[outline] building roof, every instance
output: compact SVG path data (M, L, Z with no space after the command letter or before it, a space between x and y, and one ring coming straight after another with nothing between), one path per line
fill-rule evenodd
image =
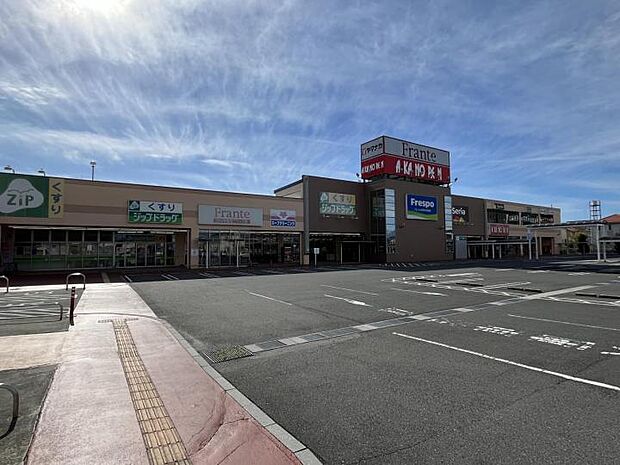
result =
M606 217L601 220L604 221L604 222L612 224L620 224L620 214L615 214Z

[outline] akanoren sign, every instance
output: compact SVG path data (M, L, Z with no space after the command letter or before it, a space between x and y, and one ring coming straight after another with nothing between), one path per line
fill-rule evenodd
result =
M389 174L414 179L427 181L437 184L444 184L450 182L450 153L447 151L386 136L382 136L361 145L361 177L366 179L385 174Z
M259 208L249 208L229 206L199 205L198 214L198 223L209 225L229 225L252 226L263 226L263 209Z
M35 176L27 176L2 173L0 177L0 216L52 218L62 218L64 214L64 179Z

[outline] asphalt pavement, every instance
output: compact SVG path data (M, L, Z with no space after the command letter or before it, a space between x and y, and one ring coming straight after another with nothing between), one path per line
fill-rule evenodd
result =
M569 266L491 267L436 266L428 269L360 269L284 275L259 275L132 284L158 316L167 320L198 350L208 355L232 347L245 348L248 356L215 364L215 368L249 398L306 445L326 463L617 463L620 456L620 275L584 270L578 262Z
M0 389L0 462L4 465L21 465L24 460L45 396L52 379L56 367L52 365L34 367L25 369L0 371L0 383L6 383L17 389L19 394L19 416L12 429L8 429L12 420L12 398L7 390Z

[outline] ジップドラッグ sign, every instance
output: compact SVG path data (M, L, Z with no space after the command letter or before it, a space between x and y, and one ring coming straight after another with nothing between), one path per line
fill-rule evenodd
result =
M438 202L436 197L428 196L424 196L413 194L406 194L406 218L408 219L429 220L434 221L438 220Z
M183 208L182 203L178 203L158 201L128 200L128 223L156 224L182 224L183 220Z
M263 226L263 209L259 208L250 208L227 206L199 205L198 216L198 223L209 225L229 225L252 226Z
M270 209L270 222L272 227L292 228L296 227L296 210L288 210Z
M467 224L470 222L469 215L469 207L463 206L452 206L452 219L453 223L458 224Z
M319 197L320 207L320 214L326 215L349 216L357 216L356 200L356 196L352 194L339 193L321 192Z
M8 174L0 174L0 216L52 218L62 218L64 214L64 179L31 176L27 176Z

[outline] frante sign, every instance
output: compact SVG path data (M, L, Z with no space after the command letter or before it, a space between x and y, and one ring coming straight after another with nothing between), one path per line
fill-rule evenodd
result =
M64 214L64 180L55 178L1 174L0 179L0 216L52 218L62 218Z
M406 194L406 218L409 219L436 221L438 220L438 202L436 197L411 194Z
M292 228L296 227L296 210L282 210L270 209L270 218L271 226L273 227Z
M226 206L199 205L198 216L198 223L209 225L228 225L251 226L263 226L263 209L259 208L249 208Z
M183 210L182 203L178 203L154 201L128 200L128 223L156 224L182 224L183 220Z
M450 152L386 136L382 136L361 145L361 175L365 180L379 175L388 174L432 182L436 184L447 184L450 180Z
M322 192L320 194L320 214L325 215L348 216L357 216L356 201L356 196L352 194Z

